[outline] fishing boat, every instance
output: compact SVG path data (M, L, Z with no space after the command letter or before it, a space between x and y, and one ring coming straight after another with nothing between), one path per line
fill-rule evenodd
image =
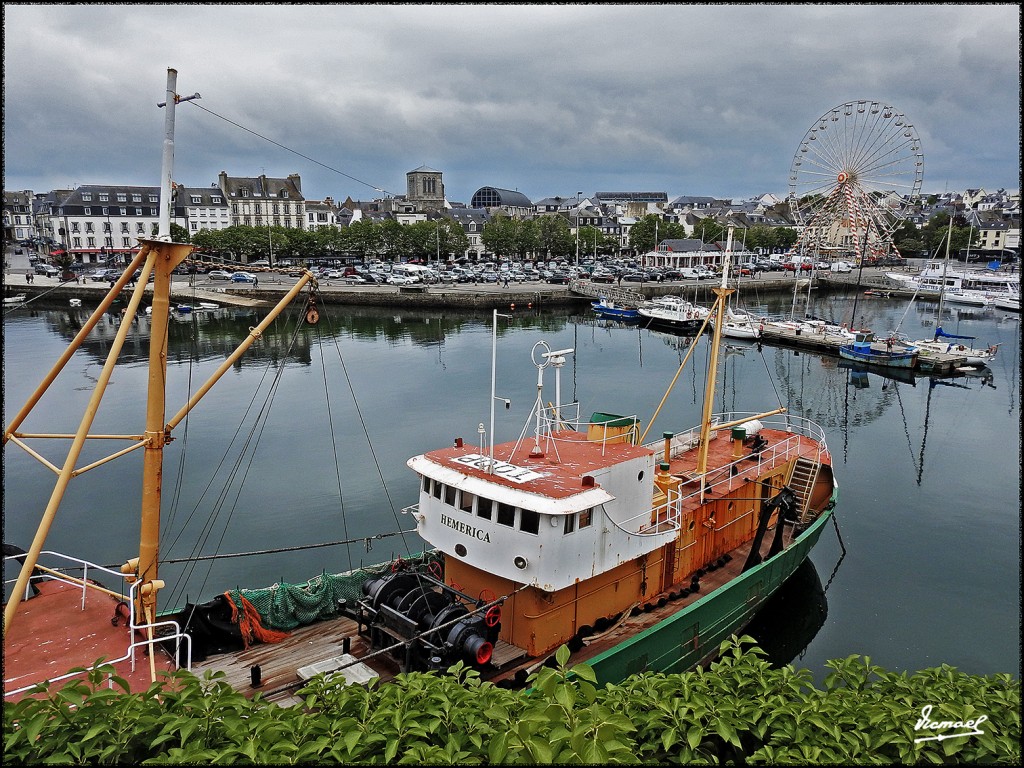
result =
M158 574L161 493L173 480L162 475L163 450L184 418L282 310L309 288L302 314L308 324L319 321L313 274L306 272L240 346L169 420L165 416L166 345L172 271L192 249L169 238L170 158L173 154L174 75L169 71L160 234L143 246L70 346L77 348L136 270L153 274L149 390L145 429L123 437L134 444L106 459L144 449L140 547L120 568L123 586L102 591L100 618L77 610L103 569L80 559L71 560L89 570L79 579L39 564L49 526L71 477L97 465L75 466L131 322L122 322L82 423L74 435L42 435L21 429L41 393L37 393L4 430L5 443L23 447L31 438L74 438L30 549L17 557L22 566L5 614L5 697L25 694L43 653L50 674L81 663L82 640L55 644L53 633L71 628L94 635L113 629L125 647L116 663L132 666L147 648L149 677L156 678L157 663L226 671L228 682L249 695L260 689L268 699L295 702L294 693L316 674L335 674L340 683L385 680L412 669L443 672L460 661L498 685L519 686L564 644L575 662L589 662L601 681L618 681L637 671L682 671L715 657L721 642L744 627L806 558L832 516L838 492L823 428L779 405L766 410L713 412L722 334L710 340L702 410L689 426L646 440L661 405L644 428L639 415L582 410L579 402L563 402L560 370L574 353L539 340L517 369L538 384L529 419L532 430L504 443L493 439L498 312L493 317L490 429L481 424L476 443L457 434L438 436L439 448L418 454L406 462L419 481L418 499L404 510L429 548L418 555L338 574L324 573L303 584L230 589L211 600L159 612L156 604L164 584ZM712 311L720 329L730 289L726 264ZM126 307L127 319L137 312L145 290L136 287ZM698 333L680 365L681 371L703 340Z
M596 301L592 302L592 307L595 313L601 318L625 321L636 321L640 319L640 315L637 308L620 303L603 296Z
M710 312L707 308L696 305L680 296L663 296L652 300L645 302L638 307L638 313L642 321L649 327L686 335L692 334L704 325L704 321L710 316Z
M839 346L839 353L841 358L870 365L892 368L913 369L917 362L918 353L916 347L907 344L901 339L890 337L882 341L875 341L872 333L862 332L856 332L854 342Z

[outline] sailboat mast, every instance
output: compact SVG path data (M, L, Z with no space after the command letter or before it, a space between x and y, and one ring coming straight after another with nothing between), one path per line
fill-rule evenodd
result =
M708 452L711 427L711 421L721 339L721 331L724 321L724 311L727 297L733 293L733 289L727 287L733 237L733 226L728 229L727 241L720 286L712 289L717 297L714 307L715 316L704 398L697 471L700 478L701 500L703 504L705 493Z
M953 226L953 211L950 215L949 229L947 233L945 255L943 263L942 281L940 287L939 299L936 317L936 329L933 340L938 340L938 331L941 321L944 295L946 284L948 265Z

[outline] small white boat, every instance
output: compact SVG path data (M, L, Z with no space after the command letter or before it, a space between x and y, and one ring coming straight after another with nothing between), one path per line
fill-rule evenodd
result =
M81 307L82 303L82 300L77 298L72 298L68 301L71 307Z
M992 305L996 308L1013 312L1020 312L1020 299L1016 296L1005 296L993 299Z
M727 308L723 325L721 332L723 336L730 338L756 340L760 338L762 327L760 321L751 317L748 313Z
M962 291L947 291L944 298L947 303L954 304L978 307L984 307L992 305L992 300L989 296L982 292L976 291L960 290Z
M27 300L25 294L16 294L18 295L3 298L3 302L4 306L16 306L22 304Z

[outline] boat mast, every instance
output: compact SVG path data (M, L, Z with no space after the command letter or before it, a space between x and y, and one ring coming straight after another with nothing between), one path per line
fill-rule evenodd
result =
M155 240L149 242L154 276L150 338L149 369L143 474L139 555L137 562L131 562L121 569L128 573L135 571L141 583L137 592L137 610L147 623L153 623L156 615L156 593L164 585L158 578L159 540L163 453L164 446L170 439L169 430L165 429L167 351L169 322L171 273L192 251L191 245L172 243L170 235L171 209L173 205L172 188L175 106L181 99L176 92L176 69L167 68L166 101L161 105L166 109L161 176L161 201L158 234Z
M945 255L943 263L943 267L942 278L940 287L939 300L936 317L936 329L933 335L933 341L938 341L938 332L941 322L942 311L947 275L950 246L952 236L953 224L953 214L951 211L950 218L949 229L947 233Z
M734 291L727 287L734 227L730 225L728 231L725 257L723 267L721 284L712 290L717 297L714 307L715 316L704 398L697 472L700 477L700 497L703 504L705 497L707 463L711 423L711 419L717 374L719 351L721 344L721 330L723 325L726 300Z

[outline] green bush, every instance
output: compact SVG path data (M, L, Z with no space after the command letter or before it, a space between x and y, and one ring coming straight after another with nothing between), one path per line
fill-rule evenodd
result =
M725 763L786 764L989 763L1020 764L1020 683L1009 675L974 676L945 665L913 674L887 672L859 655L831 662L823 690L816 689L807 670L772 669L748 637L723 643L719 660L707 668L681 674L644 674L599 689L587 665L567 666L569 651L563 647L556 653L557 666L534 673L529 692L509 691L481 681L477 672L457 666L450 675L404 674L389 684L346 687L318 676L300 691L306 706L281 708L257 695L251 700L231 689L219 674L198 678L184 671L174 674L171 685L155 684L145 692L132 694L118 677L108 689L109 667L89 672L87 678L37 698L4 704L4 764L70 763L75 764L297 764L301 763L378 764L716 764ZM931 704L931 721L966 721L985 716L980 735L955 736L958 728L921 728L922 709Z

